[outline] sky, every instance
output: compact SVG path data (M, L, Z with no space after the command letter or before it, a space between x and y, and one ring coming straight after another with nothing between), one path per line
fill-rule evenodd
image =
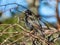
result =
M38 11L40 15L42 16L42 18L44 18L47 21L51 23L56 23L57 22L55 15L56 14L55 10L57 9L55 8L56 7L56 1L55 0L52 0L52 1L51 0L45 0L41 2L39 5L39 8ZM0 21L3 21L3 20L7 19L13 16L11 15L10 11L8 9L13 8L13 7L16 7L17 5L10 5L5 7L5 6L0 7L0 9L2 11L8 10L8 11L5 12L5 13L2 14L2 16L0 17ZM23 5L23 6L28 8L28 3L26 2L26 0L0 0L0 5L10 4L9 3L17 3L17 4ZM48 2L49 5L45 5L44 2ZM24 10L24 8L20 7L19 10ZM46 16L53 16L49 18L49 17ZM59 7L60 7L60 3L59 3ZM60 12L60 8L58 8ZM14 9L12 11L14 11ZM44 15L45 17L43 17ZM49 5L51 5L49 6ZM51 2L50 1L51 1Z
M40 5L39 6L39 10L38 8L39 12L39 15L40 13L42 17L47 21L51 23L57 23L57 20L55 16L56 16L56 0L52 0L48 1L50 0L44 0L46 1L41 1ZM59 2L58 7L59 13L60 11L60 4ZM48 5L44 4L44 3L48 2ZM51 2L50 3L50 1L51 1ZM59 14L60 16L60 13ZM49 18L49 16L50 16L50 17Z
M0 6L0 11L4 12L0 18L0 21L3 21L9 18L11 18L12 16L10 12L9 9L16 7L18 5L12 4L12 5L8 5L8 6ZM9 3L17 3L17 4L23 5L24 7L28 7L28 5L27 3L26 0L0 0L0 5L10 4ZM25 9L20 6L19 9L21 11ZM11 10L14 11L14 9ZM8 10L7 12L6 10ZM5 11L5 12L4 11Z

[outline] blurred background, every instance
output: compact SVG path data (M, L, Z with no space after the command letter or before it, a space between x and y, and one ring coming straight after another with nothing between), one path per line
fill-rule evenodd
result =
M36 1L35 0L32 1L32 0L22 0L21 2L20 0L8 0L8 1L7 0L0 0L0 5L5 5L10 3L17 3L17 4L23 5L24 7L27 7L27 8L32 9L32 6L33 8L37 8L37 9L35 9L35 11L32 10L33 12L36 12L36 15L38 13L39 15L42 16L42 18L44 18L47 21L48 21L48 22L53 23L53 24L57 22L57 19L56 19L56 0L36 0ZM15 15L16 13L18 13L16 9L11 9L11 8L17 7L17 5L16 4L8 5L7 6L0 6L0 12L5 12L1 14L1 16L0 16L0 21L5 21L6 19L9 19L14 16L13 15ZM28 10L20 6L19 6L19 9L20 11ZM58 10L60 11L60 8L59 7L60 7L60 3L58 4ZM15 14L12 14L11 12L15 13ZM34 5L36 6L34 7ZM34 2L35 2L35 5ZM36 10L38 10L36 11ZM51 2L50 1L51 1ZM10 10L11 9L11 10ZM18 15L18 14L17 15Z
M0 0L0 45L60 45L60 4L59 0Z

